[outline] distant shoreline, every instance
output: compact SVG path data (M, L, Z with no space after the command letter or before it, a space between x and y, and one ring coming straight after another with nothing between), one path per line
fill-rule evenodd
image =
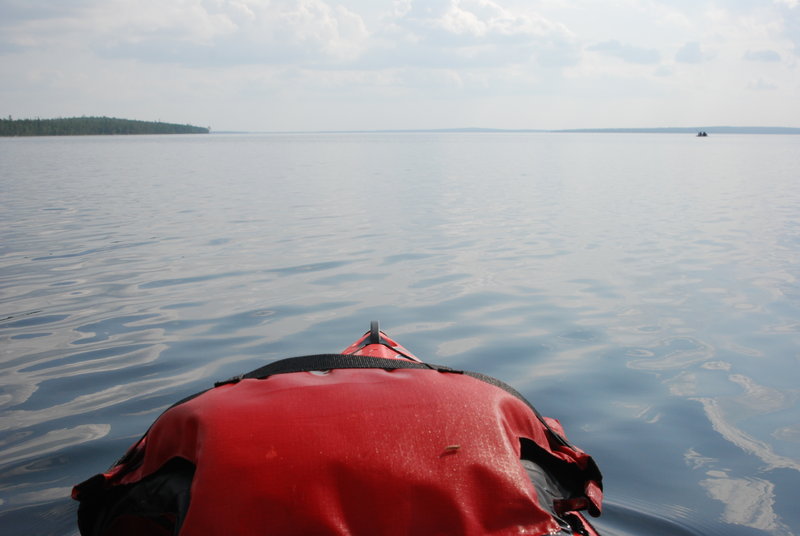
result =
M47 119L12 119L9 115L7 119L0 119L0 137L37 136L116 135L163 134L207 134L211 132L210 128L157 121L153 122L105 117L82 117ZM663 127L607 128L548 129L508 129L475 127L426 129L386 129L275 131L215 131L219 134L365 134L440 133L553 133L648 134L696 134L703 131L710 135L719 134L745 134L800 135L799 127L731 126Z
M206 134L210 132L209 128L156 121L154 122L104 117L82 117L47 119L12 119L9 115L8 119L0 119L0 136L8 137L29 136L69 136L92 135L133 135L156 134Z
M552 133L583 133L636 134L696 134L702 131L710 134L800 134L800 128L790 127L747 127L725 126L712 126L710 127L665 127L643 128L597 128L575 129L521 129L469 128L417 129L331 130L277 131L215 131L218 134L360 134L383 133L387 134L418 133Z
M685 134L690 133L695 134L701 131L710 134L800 134L800 128L790 127L747 127L725 126L712 126L708 127L678 127L656 128L615 128L593 129L571 129L552 131L550 132L581 133L674 133Z

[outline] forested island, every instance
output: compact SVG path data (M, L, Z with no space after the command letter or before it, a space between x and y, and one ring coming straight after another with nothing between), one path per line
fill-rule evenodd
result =
M148 134L200 134L209 133L209 128L161 122L154 122L104 117L86 117L43 119L13 119L9 116L5 119L0 119L0 136L60 136L83 135L125 135Z

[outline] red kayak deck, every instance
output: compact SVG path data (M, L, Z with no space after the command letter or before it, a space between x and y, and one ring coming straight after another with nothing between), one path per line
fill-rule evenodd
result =
M371 330L341 353L285 359L221 383L169 408L112 469L77 486L72 495L80 501L79 522L83 536L142 534L218 535L281 534L465 534L598 535L579 509L598 515L602 498L600 474L590 457L566 440L559 422L541 416L519 393L497 380L475 373L426 364L372 324ZM556 489L567 481L570 494L550 496L541 482ZM544 474L558 473L556 481Z

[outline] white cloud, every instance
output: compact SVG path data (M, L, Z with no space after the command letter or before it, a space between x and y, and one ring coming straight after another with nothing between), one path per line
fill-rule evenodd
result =
M615 57L629 63L647 65L651 65L659 63L660 59L660 54L656 49L642 48L627 44L623 44L616 40L612 40L593 45L588 47L588 50Z
M467 38L473 42L486 40L495 41L516 37L525 40L553 35L568 36L569 33L564 26L548 20L535 12L512 11L491 0L418 0L408 3L396 23L423 37L432 39L460 37Z
M685 44L678 50L675 57L676 61L683 63L689 63L691 64L702 63L710 59L710 56L703 51L699 42L693 41Z
M322 0L143 0L134 3L129 0L90 1L86 1L49 11L39 4L28 8L5 9L11 14L17 14L14 25L7 21L0 44L0 49L12 50L58 48L66 42L71 46L88 48L105 57L131 58L151 63L170 62L194 65L229 65L253 63L276 63L307 62L316 64L335 63L350 60L364 49L368 33L364 22L359 15L340 5L333 6Z
M775 84L767 81L762 78L758 78L750 82L747 87L752 90L761 91L768 91L777 90L778 86Z
M143 61L165 61L195 65L275 64L287 63L314 64L335 63L350 60L363 50L368 33L362 19L355 13L341 6L332 6L321 0L280 0L276 1L238 0L197 0L171 3L152 0L138 7L135 15L121 19L114 17L116 7L112 4L103 4L101 17L109 21L103 40L96 40L94 47L105 55L137 58Z
M564 25L552 21L533 11L522 9L511 9L491 0L411 0L403 3L377 40L380 44L377 52L389 58L388 49L396 51L394 57L409 65L472 67L496 67L532 62L550 66L569 65L576 63L578 53L572 33Z
M744 59L752 61L767 62L779 62L781 58L780 54L774 50L768 49L763 50L748 50L744 55Z

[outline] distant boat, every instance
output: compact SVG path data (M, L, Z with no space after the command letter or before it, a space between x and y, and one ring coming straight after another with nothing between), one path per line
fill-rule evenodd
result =
M707 132L703 131L699 131L697 134L697 137L706 137L708 136Z

